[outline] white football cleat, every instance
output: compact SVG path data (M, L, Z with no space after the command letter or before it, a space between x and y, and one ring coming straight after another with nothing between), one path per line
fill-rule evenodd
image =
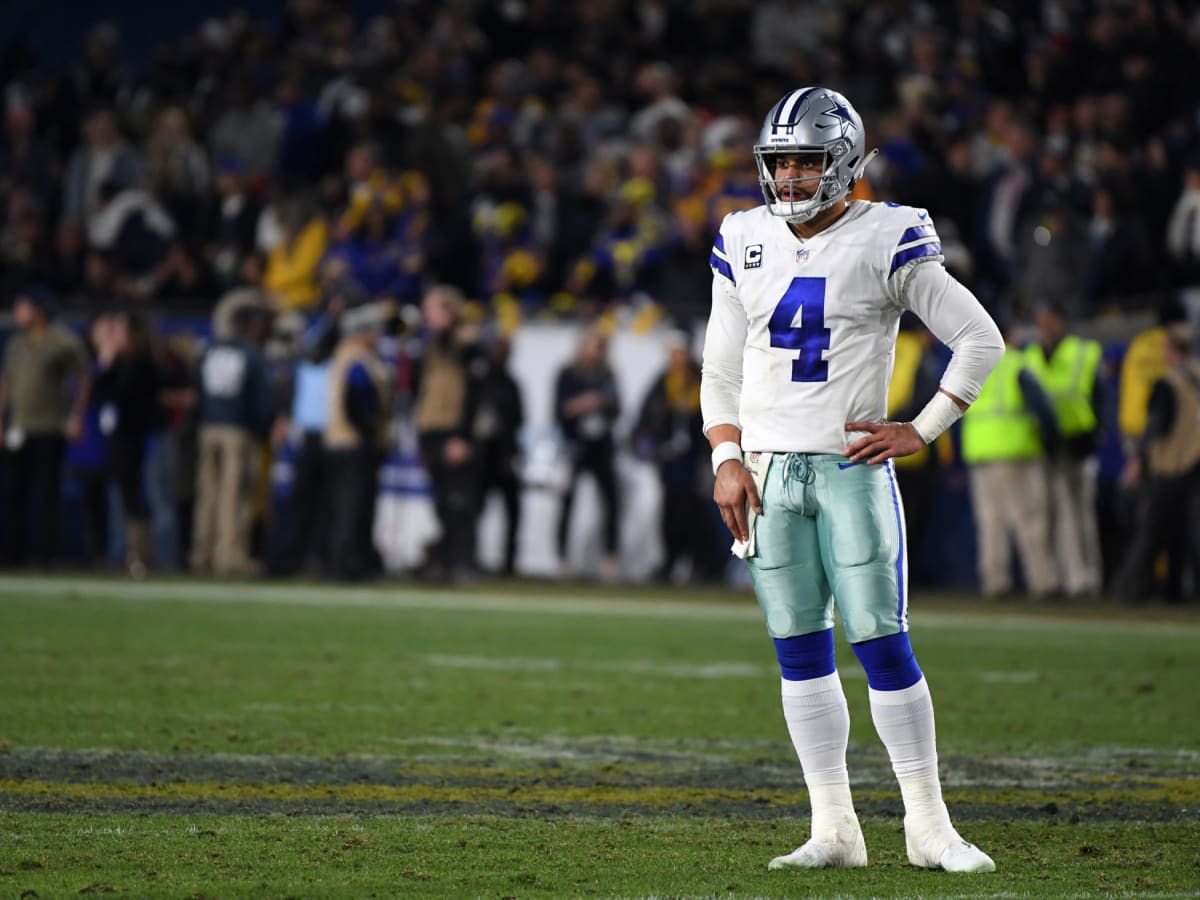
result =
M924 834L919 842L913 839L911 831L906 827L906 845L908 857L911 864L918 867L958 873L989 873L995 871L995 863L989 856L974 845L964 840L954 831L934 837Z
M865 842L857 819L851 814L837 830L828 829L821 837L814 837L791 853L772 859L768 865L768 870L830 868L858 868L867 866L868 860Z

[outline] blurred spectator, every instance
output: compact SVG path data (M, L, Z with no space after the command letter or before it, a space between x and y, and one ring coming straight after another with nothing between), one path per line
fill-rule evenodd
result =
M162 411L161 427L152 434L147 450L145 491L150 514L155 566L160 571L175 571L181 568L183 548L182 525L191 521L190 510L182 510L179 484L184 480L182 458L189 442L186 433L197 403L191 360L186 338L162 339L158 337L154 342L154 357L158 367L159 401ZM189 495L194 489L194 473L187 479Z
M101 206L102 187L107 184L109 199L123 190L141 187L143 164L136 152L121 137L114 114L109 109L101 108L89 114L83 125L84 144L71 155L64 178L63 217L60 232L60 245L67 256L75 253L86 233L90 232L94 217Z
M191 571L224 575L248 575L253 569L250 553L253 490L257 479L257 447L269 432L273 413L269 380L260 348L267 332L268 311L253 304L245 304L233 311L230 334L218 338L205 352L199 364L199 454L196 485L196 502L191 552Z
M71 71L69 82L70 112L75 113L99 105L110 105L126 98L132 79L118 58L120 32L114 23L105 21L95 24L88 32L80 58Z
M416 302L420 299L429 219L423 183L416 177L408 197L400 186L356 196L338 228L346 233L329 247L323 266L326 279L349 278L369 297L386 297L402 302Z
M246 278L246 265L254 253L258 220L263 208L259 199L248 187L244 163L238 157L224 157L218 161L215 180L215 209L206 217L210 224L205 241L205 257L214 274L219 289L226 289L244 280L253 280Z
M18 186L8 193L3 209L4 217L0 222L0 291L8 295L30 284L46 284L59 283L62 279L54 258L51 239L46 226L46 209L34 193Z
M1136 215L1129 195L1119 186L1102 184L1093 194L1092 216L1089 226L1090 252L1084 276L1088 313L1097 314L1107 306L1120 304L1120 298L1137 297L1144 305L1147 294L1156 296L1164 283L1164 273L1152 260L1150 238L1144 222Z
M178 266L179 259L171 259L172 245L177 233L175 224L163 208L150 194L139 188L121 188L117 182L109 180L101 185L96 201L96 209L88 227L88 243L91 252L88 259L88 282L100 296L114 295L132 299L146 299L155 295L160 285Z
M18 294L13 309L14 322L19 332L10 337L5 348L3 374L0 378L0 421L5 423L5 447L11 455L8 468L10 483L8 560L19 565L29 560L39 565L50 565L58 558L62 468L66 443L80 438L91 389L90 361L84 345L74 333L52 322L56 307L55 297L44 287L33 286Z
M1183 188L1171 211L1167 229L1167 249L1172 266L1174 283L1187 286L1200 284L1200 158L1191 158L1184 169Z
M162 412L160 404L160 371L152 349L148 324L141 314L120 313L98 318L92 329L93 341L97 349L98 372L94 385L99 411L100 427L106 438L111 476L119 494L126 533L126 563L130 574L141 578L153 564L153 547L150 526L150 510L145 496L146 450L152 435L162 428Z
M324 124L319 106L305 91L300 67L285 74L276 87L275 121L279 129L279 149L277 173L280 182L285 188L300 187L311 182L316 176L320 160L321 134Z
M686 581L701 582L719 579L726 556L717 547L707 495L711 489L708 444L704 441L699 401L700 369L690 351L688 333L673 332L667 340L668 364L645 397L633 433L635 452L656 465L662 490L662 512L661 529L664 557L655 574L656 580L670 583L678 579L677 568L680 562L687 562Z
M555 392L555 416L562 433L571 464L569 478L559 517L558 530L558 552L563 574L569 574L568 548L572 509L581 476L586 473L591 475L598 489L604 517L601 575L609 580L619 575L618 552L618 497L615 466L615 446L612 430L619 413L619 397L615 377L607 358L608 348L607 337L594 325L581 334L576 358L558 373Z
M1050 481L1053 539L1061 571L1062 588L1072 597L1095 598L1102 586L1102 564L1097 517L1097 452L1112 423L1113 410L1102 368L1102 348L1098 342L1067 334L1065 313L1050 301L1038 305L1035 322L1039 338L1025 350L1026 364L1053 402L1061 441L1050 461Z
M1160 553L1168 554L1167 577L1161 593L1168 602L1181 602L1185 596L1194 601L1200 594L1200 363L1195 359L1192 329L1185 323L1176 323L1168 329L1165 340L1167 373L1153 385L1148 406L1148 424L1137 454L1128 461L1122 479L1134 487L1145 480L1145 488L1138 511L1138 523L1114 584L1113 594L1129 602L1143 601L1150 595L1153 564ZM1185 588L1185 573L1191 571L1191 585Z
M525 419L520 388L508 368L510 341L502 335L493 335L485 342L486 370L478 378L478 401L472 426L472 437L480 459L480 510L493 490L499 492L505 511L504 552L501 571L506 575L515 575L521 517L521 495L519 433Z
M1060 583L1052 541L1052 503L1048 455L1057 445L1059 428L1053 402L1034 375L1019 345L1019 325L1012 318L1005 329L1006 350L1004 357L988 379L980 395L964 415L962 427L962 455L968 470L977 541L977 568L980 590L988 597L1002 597L1013 592L1011 548L1015 545L1026 592L1042 599L1059 590Z
M44 211L54 207L57 200L59 172L55 153L38 134L32 96L22 85L12 84L4 93L4 131L0 139L0 198L6 197L18 188L23 189L31 195L30 203Z
M633 138L641 142L653 142L662 138L664 125L672 123L671 128L681 127L689 122L692 113L688 104L677 95L677 78L671 66L663 61L643 64L634 75L633 88L636 95L643 99L643 104L629 120L628 129Z
M481 459L472 431L478 407L480 382L473 371L479 350L471 327L462 321L464 299L458 290L442 284L428 289L421 303L426 335L417 382L414 415L422 463L430 479L441 535L430 559L430 572L441 579L462 580L472 578L476 565L476 521L479 503Z
M638 295L654 296L658 289L669 233L664 213L653 205L654 193L653 185L641 178L630 180L621 185L612 200L605 225L596 236L591 251L578 261L567 283L568 291L591 305L598 304L602 307L613 301L630 301Z
M1046 188L1041 197L1038 207L1019 228L1017 241L1020 264L1014 283L1018 308L1029 309L1032 299L1041 296L1054 297L1068 315L1077 318L1085 317L1089 312L1084 302L1084 277L1090 254L1086 225L1078 216L1066 195L1052 188Z
M100 404L93 390L84 413L81 432L76 439L69 441L65 453L64 501L69 509L71 495L76 499L79 519L79 547L80 559L85 565L94 566L103 565L107 557L109 523L110 519L109 496L109 471L106 439L100 427ZM97 371L94 342L92 345L91 375L94 380Z
M507 303L516 303L534 314L546 298L543 281L544 263L541 251L534 239L526 208L512 201L480 210L475 217L475 227L481 246L483 275L482 296L488 298L494 307Z
M211 183L209 165L206 155L192 137L187 117L182 109L172 106L164 109L159 113L146 147L146 158L151 189L183 234L189 237L197 237L202 233Z
M330 487L331 475L327 452L324 444L330 405L328 390L331 357L340 340L339 319L346 291L331 294L328 307L305 332L302 342L302 355L293 368L290 415L276 426L279 431L276 441L291 440L296 444L291 485L282 527L282 536L268 567L269 574L284 576L295 574L308 566L319 571L330 560L329 535Z
M1034 164L1036 137L1028 124L1014 120L1006 126L1004 134L1004 156L998 173L991 183L984 209L984 271L1000 285L1006 285L1014 273L1017 247L1016 237L1036 198Z
M320 295L318 269L328 243L329 235L328 224L315 199L305 193L283 198L275 208L275 233L268 238L267 260L262 282L264 290L270 297L278 310L306 310L315 305ZM260 223L260 234L264 226Z
M275 172L278 155L280 129L270 104L254 95L248 73L237 73L228 81L225 100L219 107L221 111L208 132L208 144L211 157L216 160L235 158L243 162L249 179L264 180Z
M1146 428L1149 400L1153 386L1168 372L1165 345L1167 329L1177 323L1186 323L1187 315L1183 305L1172 299L1161 300L1157 312L1157 324L1136 334L1128 344L1121 365L1118 381L1118 427L1124 455L1130 457L1135 455Z
M327 385L327 417L324 429L324 445L327 455L330 496L330 557L334 576L344 580L359 580L379 573L382 564L373 539L378 469L388 448L391 402L389 373L374 349L392 311L391 303L373 302L346 309L338 319L341 338L330 360Z

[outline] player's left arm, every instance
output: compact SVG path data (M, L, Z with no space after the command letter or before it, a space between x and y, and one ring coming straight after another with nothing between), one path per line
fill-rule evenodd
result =
M866 436L849 445L844 452L851 461L875 463L916 452L931 442L958 420L979 394L986 379L1004 353L1004 341L996 324L971 292L946 271L939 261L927 257L913 261L900 273L900 298L904 306L914 312L938 339L951 348L953 354L937 393L911 422L893 423L850 422L846 426L847 432L866 432Z

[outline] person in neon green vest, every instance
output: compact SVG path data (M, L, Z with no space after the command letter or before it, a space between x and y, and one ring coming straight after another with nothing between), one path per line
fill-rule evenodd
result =
M962 457L967 466L977 541L977 567L981 593L992 598L1013 593L1011 550L1015 545L1026 590L1035 597L1048 597L1059 589L1060 579L1051 544L1051 507L1047 455L1056 448L1059 440L1057 419L1053 403L1029 368L1021 344L1021 323L1013 317L1004 323L1005 354L988 379L978 400L965 412L962 424Z
M1054 404L1061 440L1058 451L1050 459L1050 477L1053 538L1064 589L1069 596L1083 598L1095 596L1102 589L1103 572L1096 507L1098 463L1097 452L1112 423L1114 412L1102 363L1102 347L1098 342L1067 333L1065 312L1052 302L1041 302L1036 309L1035 324L1039 339L1025 349L1026 362Z

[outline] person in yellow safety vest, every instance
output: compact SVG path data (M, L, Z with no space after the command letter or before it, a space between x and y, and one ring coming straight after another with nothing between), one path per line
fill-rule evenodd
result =
M1172 321L1185 319L1181 306L1177 313L1168 306L1160 310L1158 324L1140 332L1130 341L1121 363L1118 381L1118 424L1125 456L1132 456L1137 450L1145 429L1148 415L1148 401L1153 385L1166 374L1168 368L1165 357L1166 326Z
M1070 596L1080 598L1094 597L1102 589L1103 571L1096 506L1098 465L1097 452L1113 421L1110 393L1102 368L1102 346L1096 341L1067 334L1065 314L1050 301L1038 304L1035 318L1038 340L1025 349L1026 363L1053 402L1062 442L1050 459L1050 475L1053 545L1058 558L1064 591Z
M978 400L965 412L962 425L962 453L968 472L977 540L977 567L981 591L991 597L1013 593L1011 547L1015 545L1027 592L1038 597L1050 596L1059 589L1059 575L1051 547L1051 510L1047 451L1058 443L1058 425L1052 401L1027 366L1024 352L1018 346L1018 325L1011 320L1005 329L1006 353L990 376Z
M1184 598L1184 567L1192 568L1191 600L1200 592L1200 362L1194 356L1194 336L1188 323L1173 323L1165 332L1166 374L1153 385L1147 406L1147 426L1137 454L1129 460L1121 480L1133 486L1145 480L1146 488L1138 512L1138 522L1131 543L1114 582L1114 594L1130 603L1144 600L1149 592L1151 569L1156 558L1164 550L1168 555L1167 579L1162 592L1166 602L1180 603Z
M954 452L949 435L943 434L932 444L911 455L894 459L895 474L903 501L906 533L909 543L910 583L929 584L935 580L928 566L922 564L922 545L927 535L937 485L939 465L947 463ZM907 314L902 317L895 347L895 356L887 401L887 416L889 421L911 421L921 410L924 400L938 390L944 366L932 350L936 339L916 316Z

